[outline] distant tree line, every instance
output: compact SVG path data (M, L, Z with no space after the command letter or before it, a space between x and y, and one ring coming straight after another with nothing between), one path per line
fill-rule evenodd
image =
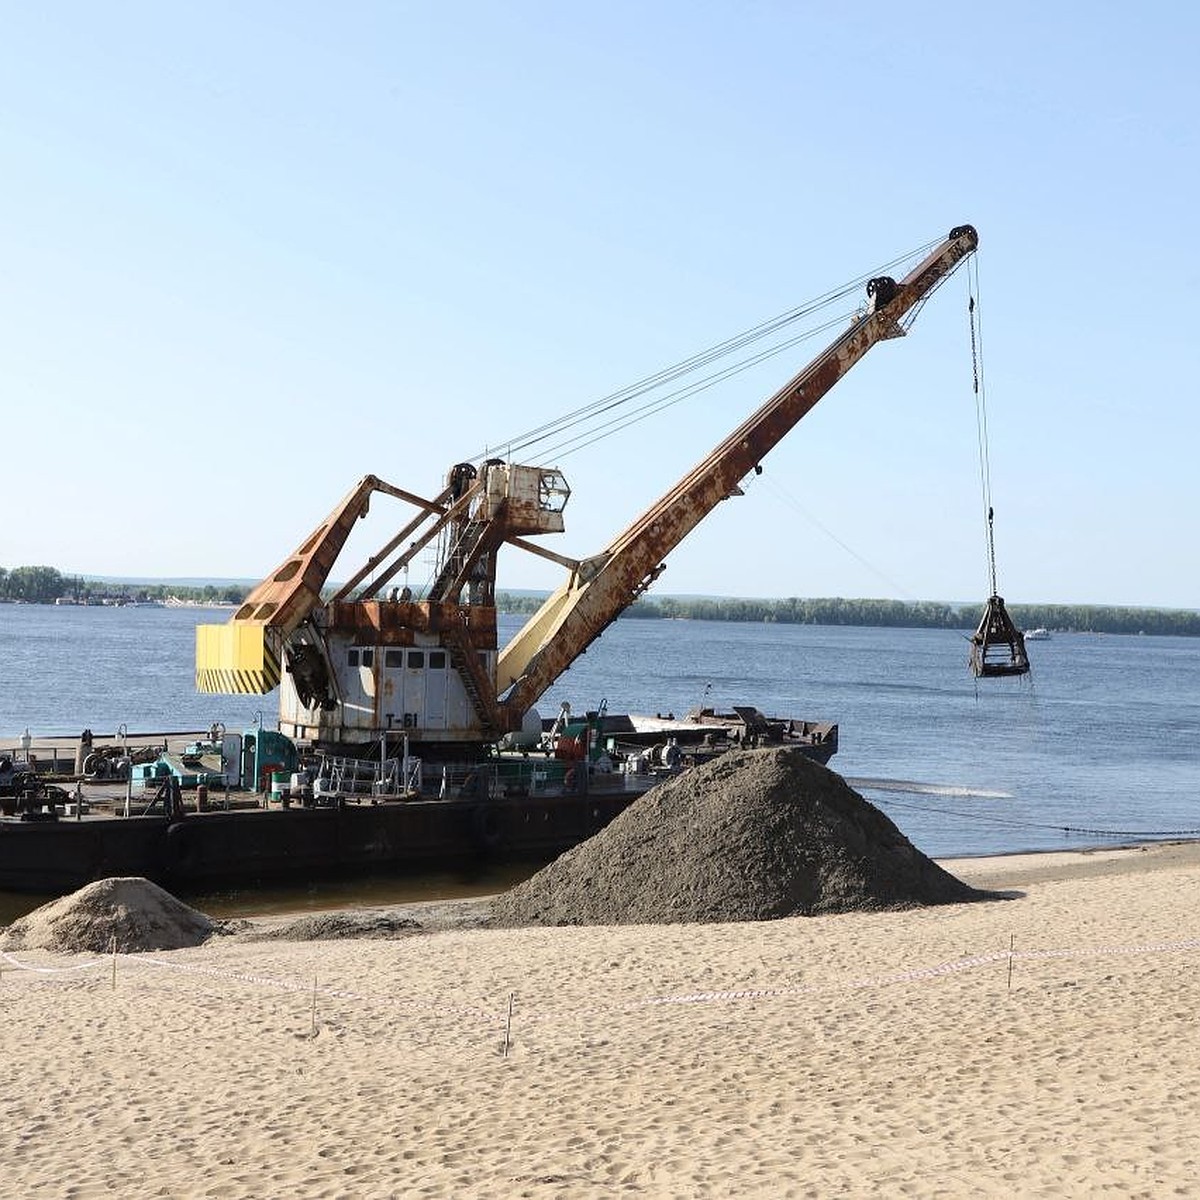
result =
M984 607L957 606L941 602L827 598L811 599L641 598L625 610L624 616L637 619L675 619L792 624L924 628L960 630L975 627ZM211 603L241 604L251 589L236 585L112 584L67 575L47 566L24 566L0 570L0 602L51 603L62 597L82 602L161 601L170 598ZM1200 611L1087 605L1011 605L1007 610L1018 627L1065 631L1184 636L1200 636ZM510 614L531 614L541 607L545 595L498 593L497 608Z
M82 579L65 577L54 568L42 566L22 566L8 570L0 567L0 599L33 603L51 603L61 595L72 594L72 590L82 587Z
M659 599L639 599L624 612L625 617L648 619L686 618L695 620L857 626L924 628L960 630L975 627L984 610L982 602L976 607L950 605L946 603L840 598L760 600L756 599L663 597ZM1055 631L1188 636L1200 636L1200 611L1085 605L1011 605L1007 607L1012 620L1022 629L1042 627ZM534 613L545 597L500 593L497 602L502 611L520 614Z
M115 584L66 575L54 568L43 566L22 566L10 569L0 568L0 601L18 601L28 603L52 603L61 598L82 602L130 602L163 601L172 596L178 599L214 603L241 603L248 591L246 587L209 585L183 586L171 584Z

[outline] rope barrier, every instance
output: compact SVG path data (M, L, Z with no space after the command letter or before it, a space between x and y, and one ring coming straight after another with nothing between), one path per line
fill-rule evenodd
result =
M273 988L284 991L308 994L313 989L309 981L277 979L273 977L241 972L226 972L217 968L170 962L141 955L121 956L132 965L152 967L183 973L204 975L211 978L223 978L249 984ZM378 997L339 988L324 988L319 991L324 997L362 1003L376 1003L436 1015L451 1015L470 1018L490 1023L496 1022L496 1014L472 1007L431 1005L417 1002L406 1002L393 997Z
M97 959L79 964L75 964L65 967L51 967L35 966L21 962L8 953L0 950L0 959L4 960L5 964L15 969L35 973L50 975L74 973L107 963L108 959Z
M945 978L996 965L1057 960L1128 957L1200 951L1200 939L1183 939L1118 946L991 951L922 967L844 980L822 980L795 986L722 989L651 996L608 1004L591 1004L575 1008L535 1008L523 1003L519 1014L525 1023L551 1025L591 1018L626 1015L655 1008L690 1007L878 989ZM289 979L242 971L226 971L213 967L171 962L138 954L118 954L122 966L142 966L262 987L289 993L396 1008L418 1015L459 1018L494 1030L511 1029L515 993L509 993L505 1007L493 1011L465 1005L446 1006L371 995L347 989L317 986L315 980ZM43 980L104 966L108 960L95 959L65 967L49 967L23 962L9 953L0 952L6 964Z
M1047 830L1061 833L1122 839L1140 839L1148 841L1158 839L1181 838L1200 838L1200 828L1156 830L1127 830L1107 829L1042 822L1026 821L984 813L973 813L931 805L913 803L882 797L872 801L882 808L893 807L916 812L933 813L950 816L963 820L1000 825L1010 828L1037 830ZM866 786L865 790L876 790Z

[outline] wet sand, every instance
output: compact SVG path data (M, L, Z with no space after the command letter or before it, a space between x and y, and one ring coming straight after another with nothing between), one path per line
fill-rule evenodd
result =
M628 1197L893 1195L952 1196L1193 1194L1200 1169L1192 1125L1200 1094L1200 1053L1196 1041L1200 845L945 861L954 875L1007 898L971 905L733 925L503 930L480 928L486 900L387 908L415 917L427 931L391 939L320 941L217 939L197 949L118 958L114 959L21 952L0 960L0 1050L7 1072L0 1152L8 1192L24 1196L329 1196ZM255 920L259 934L285 919Z

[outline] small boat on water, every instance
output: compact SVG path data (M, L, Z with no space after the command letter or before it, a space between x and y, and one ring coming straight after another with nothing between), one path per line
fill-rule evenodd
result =
M1045 641L1051 639L1051 634L1049 630L1044 627L1037 627L1037 628L1025 631L1023 636L1025 641Z

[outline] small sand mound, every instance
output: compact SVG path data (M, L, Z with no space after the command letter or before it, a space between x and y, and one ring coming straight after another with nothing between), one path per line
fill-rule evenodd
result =
M284 940L305 941L355 939L382 939L403 937L423 930L421 923L412 918L382 914L359 914L338 912L303 917L273 928L248 933L241 939L251 941Z
M492 911L493 925L625 924L741 921L960 902L987 897L949 874L914 848L889 819L832 772L789 747L732 752L655 788L604 829L495 901Z
M141 876L103 879L43 906L12 924L0 938L0 949L39 949L63 953L106 952L112 948L114 936L119 952L133 952L175 949L198 946L217 929L208 917L182 903L159 886Z

